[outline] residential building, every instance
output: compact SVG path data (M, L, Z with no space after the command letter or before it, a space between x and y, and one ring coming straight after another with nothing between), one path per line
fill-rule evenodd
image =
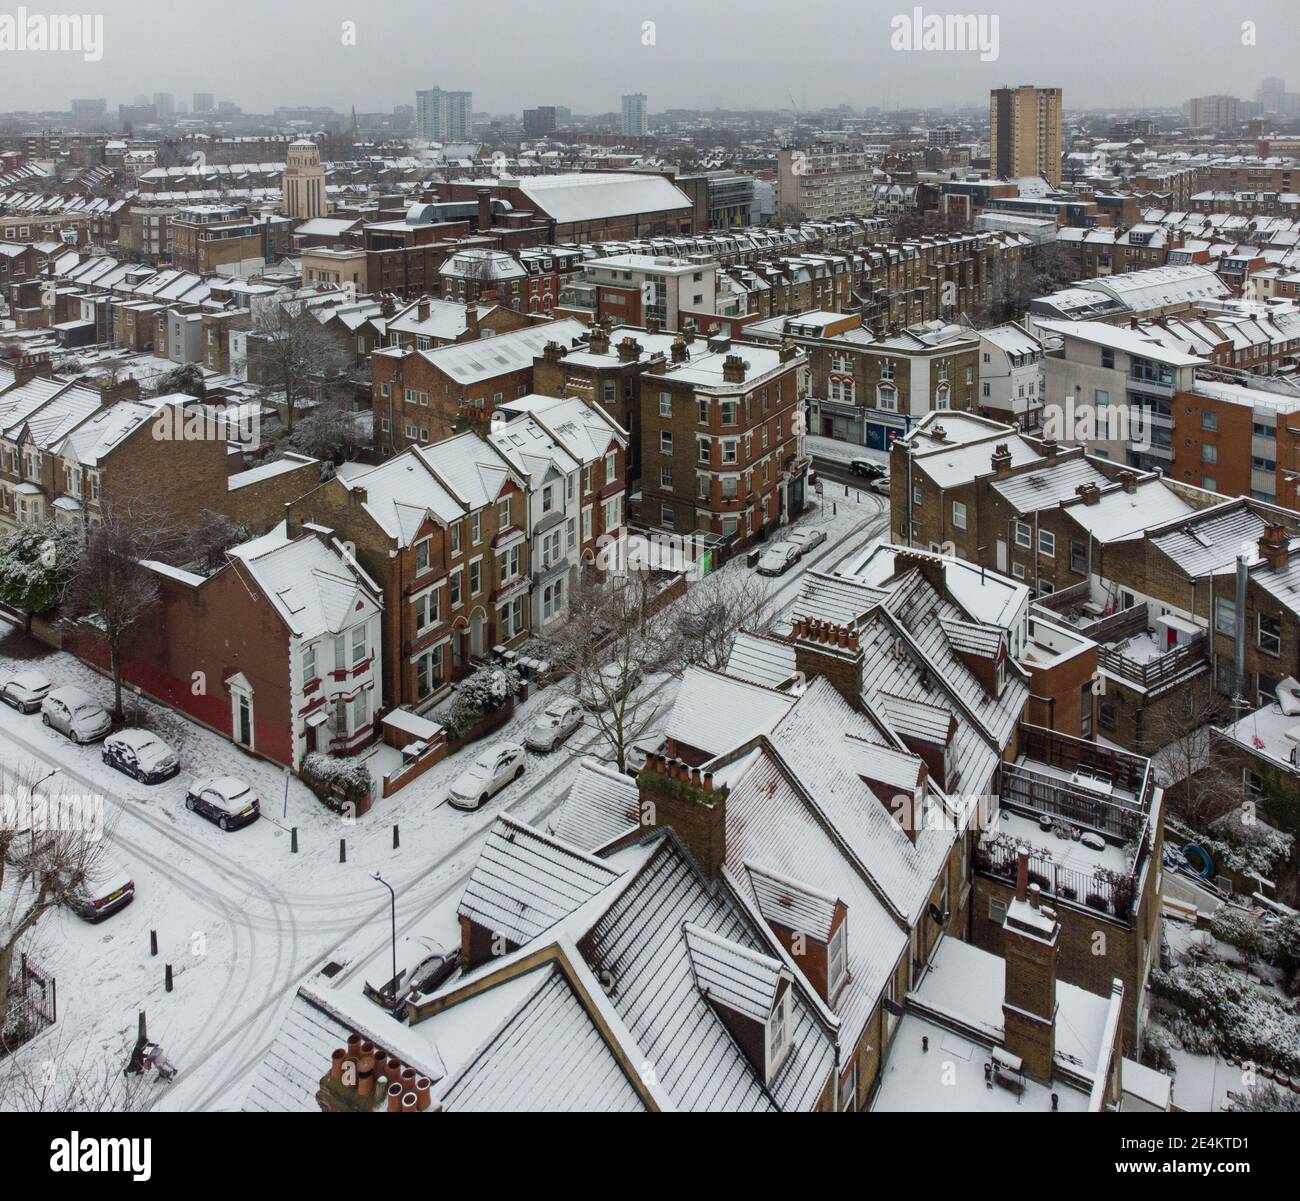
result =
M824 220L854 213L874 212L875 167L873 158L866 150L832 142L817 142L805 148L783 148L778 151L777 215L784 223L793 220Z
M467 91L443 91L439 86L416 92L415 116L417 136L429 141L446 142L467 142L472 134L472 94Z
M431 445L413 446L370 470L337 476L297 499L285 510L290 533L321 526L355 549L356 561L375 582L383 601L384 708L426 711L448 694L452 681L468 673L496 647L520 642L530 628L530 579L528 491L526 481L493 445L470 431Z
M804 421L799 402L799 374L808 360L791 345L776 348L715 337L703 342L686 333L673 341L667 362L659 362L641 378L641 522L648 526L684 535L696 532L715 533L742 545L797 516L805 507L808 459L804 444Z
M622 98L622 115L621 131L624 137L645 137L648 132L648 122L647 99L644 93L626 94Z
M978 409L982 414L1015 425L1022 430L1033 432L1041 428L1045 391L1042 342L1018 323L1011 322L979 331L980 348Z
M1039 175L1055 188L1061 185L1062 89L1023 85L993 89L990 94L990 172L1001 179Z

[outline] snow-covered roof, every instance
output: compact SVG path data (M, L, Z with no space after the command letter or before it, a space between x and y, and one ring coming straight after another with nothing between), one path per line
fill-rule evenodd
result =
M769 730L789 711L794 702L794 697L746 681L692 666L684 673L679 691L665 726L666 735L678 743L715 755L728 751Z
M516 185L529 202L561 224L591 222L616 217L691 208L691 200L665 176L652 174L591 173L528 176L520 178Z
M423 355L429 363L462 385L475 384L504 374L532 368L534 358L542 355L546 344L552 340L568 345L587 331L580 321L566 318L482 339L416 352Z
M783 973L781 962L771 956L736 943L703 927L687 922L683 931L697 985L708 999L754 1021L765 1023L775 1007Z
M356 568L314 534L308 533L290 541L282 523L268 534L231 549L227 555L241 563L272 604L291 632L304 642L325 634L342 632L379 611L379 601L362 581Z
M585 756L579 763L568 792L550 825L550 832L557 838L585 851L596 852L634 831L641 823L639 792L635 782L617 769Z

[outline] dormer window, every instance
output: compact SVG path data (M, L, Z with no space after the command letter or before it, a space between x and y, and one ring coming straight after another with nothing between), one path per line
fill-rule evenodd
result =
M791 1046L791 989L786 986L767 1020L766 1056L767 1060L766 1079L770 1082L782 1064Z
M834 999L847 977L847 943L846 936L847 918L839 923L839 925L832 935L828 948L828 963L827 967L828 995Z

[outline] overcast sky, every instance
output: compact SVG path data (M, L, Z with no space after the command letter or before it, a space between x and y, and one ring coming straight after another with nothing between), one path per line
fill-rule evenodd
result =
M1264 76L1283 76L1292 90L1300 90L1298 0L953 0L921 6L924 14L982 13L999 16L997 61L981 62L977 53L891 50L891 19L915 7L897 0L318 0L26 0L28 13L80 12L89 4L104 17L102 62L87 63L74 54L0 52L0 110L66 108L71 97L106 97L113 106L140 94L166 90L188 105L193 91L210 91L253 112L293 103L377 112L412 101L416 88L471 89L476 111L509 112L540 104L561 104L583 113L615 110L622 92L645 91L652 112L672 107L772 108L835 105L903 107L987 102L988 88L1011 82L1062 86L1067 108L1176 104L1193 95L1227 92L1251 99ZM1242 21L1257 25L1257 45L1243 46ZM14 0L0 0L0 20L19 9ZM342 44L348 21L355 22L355 47ZM653 45L643 45L644 22L654 22Z

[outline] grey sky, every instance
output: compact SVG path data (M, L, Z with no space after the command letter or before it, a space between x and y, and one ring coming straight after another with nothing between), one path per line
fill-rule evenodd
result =
M1028 82L1064 87L1067 108L1177 104L1189 96L1222 91L1252 99L1262 77L1279 74L1300 91L1296 0L949 0L921 6L925 13L985 13L999 16L999 58L983 64L975 53L892 51L890 19L915 7L899 0L275 0L219 0L26 0L29 13L102 12L105 54L96 64L71 54L0 52L0 110L64 108L72 96L107 97L113 106L141 93L170 91L187 104L193 91L210 91L256 112L282 104L324 104L373 112L412 101L416 87L470 88L478 111L506 112L549 102L586 112L614 110L623 91L645 91L652 111L673 107L778 107L833 104L904 106L985 103L990 86ZM1241 25L1247 19L1258 24L1258 45L1243 47ZM356 47L341 44L344 21L356 21ZM655 21L655 45L642 45L642 22ZM17 11L15 0L0 0L0 16Z

